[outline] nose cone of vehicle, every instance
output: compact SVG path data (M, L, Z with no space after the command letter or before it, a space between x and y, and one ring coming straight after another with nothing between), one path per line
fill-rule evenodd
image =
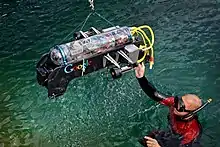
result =
M63 59L61 54L59 50L55 48L51 50L50 55L51 60L54 64L59 65L63 64Z

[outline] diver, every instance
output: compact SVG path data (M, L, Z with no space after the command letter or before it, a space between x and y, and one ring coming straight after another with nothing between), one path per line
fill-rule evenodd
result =
M169 107L169 113L168 117L169 127L169 131L158 131L152 132L139 141L143 146L148 147L201 147L201 144L199 142L202 132L202 128L198 120L196 113L206 106L211 100L203 104L201 99L197 96L193 94L188 94L181 96L167 96L157 91L157 90L147 79L144 74L145 70L145 65L142 63L135 67L135 74L140 86L145 93L152 99L161 104Z

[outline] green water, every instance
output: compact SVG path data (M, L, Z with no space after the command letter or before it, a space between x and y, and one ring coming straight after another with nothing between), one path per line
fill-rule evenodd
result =
M0 85L0 146L13 146L70 147L141 147L136 140L145 135L150 131L156 129L165 129L167 124L166 115L168 111L165 107L158 105L147 97L140 88L133 72L126 73L121 79L114 81L108 81L106 77L106 71L102 70L81 78L71 81L65 94L58 99L54 100L47 99L47 90L36 83L35 66L41 55L49 51L50 47L60 43L76 26L84 20L90 11L87 0L77 0L73 1L67 0L30 0L12 1L0 0L0 7ZM155 64L153 72L146 74L160 91L174 94L195 93L205 100L209 97L213 97L213 103L199 114L199 119L203 125L204 131L202 142L205 147L215 147L220 146L219 140L220 130L219 126L220 122L219 94L220 84L220 0L184 0L180 1L176 0L169 1L163 0L149 1L141 0L113 0L109 1L95 0L96 11L116 25L139 26L145 24L151 26L155 34ZM107 23L94 16L93 15L86 25L84 31L93 26L100 28L110 27ZM65 41L71 40L70 36Z

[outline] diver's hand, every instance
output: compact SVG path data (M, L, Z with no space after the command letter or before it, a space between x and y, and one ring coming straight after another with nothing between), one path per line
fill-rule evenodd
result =
M148 147L162 147L158 144L157 140L154 139L146 136L144 138L146 139L146 143Z
M142 78L144 76L145 70L145 66L143 62L141 64L137 64L139 65L133 69L135 69L136 77L138 78Z

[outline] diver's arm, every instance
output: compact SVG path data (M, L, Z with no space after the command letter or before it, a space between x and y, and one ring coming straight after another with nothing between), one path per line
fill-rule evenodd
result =
M164 95L158 92L154 86L149 82L145 76L144 76L140 78L137 78L140 85L143 91L152 99L158 102L159 102L166 99L167 96Z
M136 77L137 78L140 85L143 91L152 99L158 102L159 102L164 105L169 106L173 104L173 98L172 98L168 96L166 96L157 91L155 87L150 83L144 75L145 70L145 66L144 63L141 63L140 65L139 63L137 67L135 67L135 71Z

